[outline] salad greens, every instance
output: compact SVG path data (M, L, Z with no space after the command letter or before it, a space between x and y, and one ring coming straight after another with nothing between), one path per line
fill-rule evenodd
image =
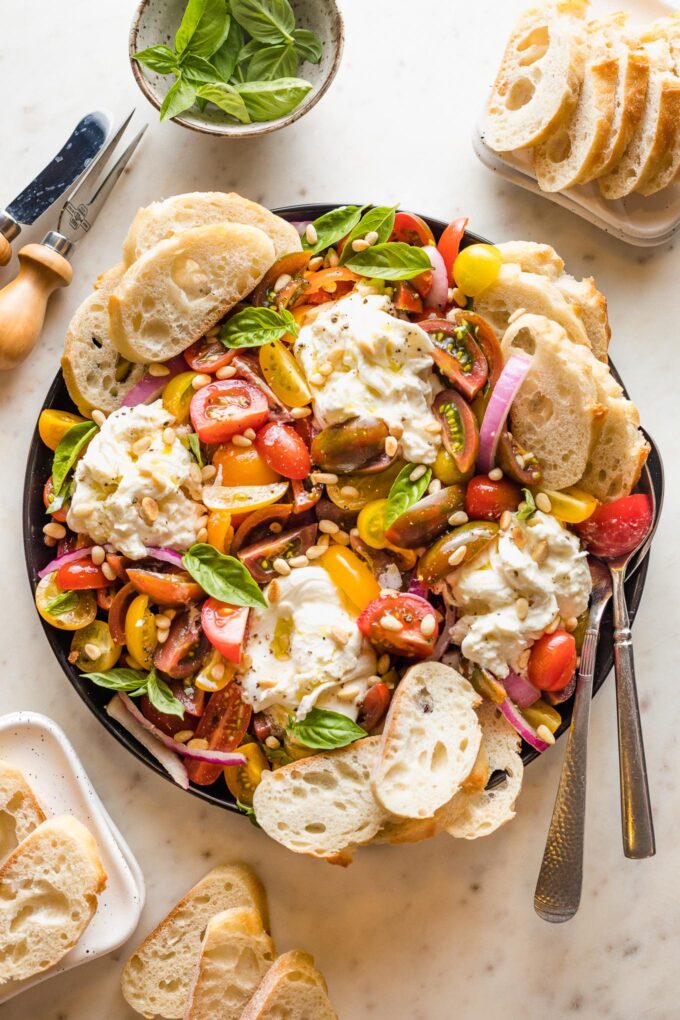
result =
M309 250L314 254L324 250L337 242L356 227L366 206L361 207L352 205L338 207L322 215L312 222L318 240L311 244L304 233L301 239L304 250Z
M353 254L352 244L354 240L365 237L369 232L375 232L378 236L378 243L382 244L388 241L393 230L397 205L390 207L374 207L364 214L359 222L351 231L344 245L340 261L342 263L347 261Z
M82 421L69 428L57 445L54 455L52 472L53 494L55 499L61 496L65 482L79 455L84 447L98 430L98 426L93 421Z
M147 696L152 704L157 710L166 714L176 715L180 718L184 718L184 707L180 701L176 699L167 683L160 677L154 667L147 675L140 671L128 668L117 668L102 672L82 673L83 677L90 680L97 685L110 690L125 692L131 697Z
M183 555L183 565L193 579L199 583L206 593L223 602L236 606L266 608L267 602L259 586L243 563L234 557L222 553L207 543L196 543Z
M403 280L410 279L431 269L431 263L426 251L403 242L385 242L376 244L364 250L353 254L344 262L347 267L361 276L386 280Z
M314 749L330 749L342 747L366 736L366 732L352 720L343 714L328 710L313 708L302 721L293 723L290 730L295 739L307 747Z
M430 484L432 473L430 467L416 480L412 481L410 477L417 465L407 463L397 476L390 489L384 514L384 522L386 530L400 516L421 499Z
M220 334L220 340L229 348L253 347L267 344L279 339L287 333L297 336L299 330L296 320L288 310L283 308L278 311L272 308L258 307L248 307L237 313L228 320Z
M203 111L207 103L212 103L238 122L245 123L269 121L285 115L297 107L313 86L298 75L300 62L319 63L322 53L321 41L312 30L296 27L294 13L288 0L189 0L175 37L174 49L164 44L154 45L135 54L134 59L156 73L176 76L161 106L161 120L176 117L194 105Z

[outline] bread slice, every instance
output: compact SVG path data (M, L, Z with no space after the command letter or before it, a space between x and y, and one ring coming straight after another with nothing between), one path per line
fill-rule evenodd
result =
M45 816L22 772L7 762L0 761L0 863L4 860L33 830L45 820Z
M680 118L676 117L671 142L665 148L661 157L644 181L636 190L647 197L671 185L677 178L680 171ZM640 35L642 40L652 42L657 39L665 40L669 47L672 70L676 80L680 77L680 16L676 14L656 21Z
M269 836L292 851L326 859L334 863L349 864L355 847L372 841L384 821L385 811L374 797L371 780L377 765L380 737L374 736L356 742L346 747L300 760L263 774L254 796L254 808L257 822Z
M251 907L234 907L216 914L208 922L183 1020L240 1020L243 1010L275 959L274 943L263 927L260 912Z
M96 283L94 291L84 300L76 311L68 327L61 363L63 375L70 397L84 416L89 416L92 410L99 409L108 414L120 407L124 397L144 375L145 366L132 364L119 354L110 339L108 301L111 294L121 281L125 268L122 263L101 274Z
M597 437L597 431L607 411L598 400L597 388L591 373L585 372L573 354L574 348L565 332L558 324L541 316L522 314L515 319L504 335L501 346L506 360L516 348L532 355L531 367L513 403L510 416L512 433L521 446L535 454L541 466L546 487L558 490L576 484L583 475Z
M577 101L583 75L585 40L583 22L588 0L559 0L554 3L533 7L522 14L508 42L489 101L483 134L486 142L494 151L503 152L535 146L544 140L563 122L568 119Z
M264 207L235 193L209 192L196 192L171 197L140 209L133 220L123 246L123 259L128 267L144 253L161 241L173 236L182 231L196 227L229 222L248 225L259 228L272 240L276 258L291 252L301 250L301 240L296 228Z
M639 414L635 405L624 397L617 399L610 399L607 403L608 413L578 486L605 503L631 493L638 481L650 451L650 447L639 427Z
M393 697L382 734L377 766L373 773L373 787L377 798L388 813L407 818L431 818L439 808L450 801L474 766L481 740L481 731L474 708L480 699L468 681L453 668L438 662L421 662L413 665L406 671Z
M40 823L16 848L0 869L0 986L8 981L25 979L54 965L78 942L97 910L97 897L105 887L107 878L95 840L87 828L71 816L60 816Z
M146 251L127 271L109 298L110 335L115 347L125 358L136 363L167 360L183 351L201 337L254 288L274 261L274 247L270 239L256 227L228 223L188 229Z
M491 772L503 771L506 777L501 785L463 796L463 806L446 830L456 838L473 839L488 835L513 818L515 814L514 808L521 788L523 776L523 764L520 753L521 741L518 734L507 722L497 706L485 701L478 711Z
M281 955L269 970L241 1016L241 1020L339 1020L330 1002L325 981L315 966L313 958L308 953L292 951ZM214 1014L216 1020L220 1014Z
M146 938L126 963L121 981L123 995L131 1007L148 1019L157 1016L178 1020L183 1017L199 956L204 932L210 919L216 914L234 907L247 907L259 913L263 928L269 929L267 904L264 888L247 866L239 864L217 866L192 888Z
M496 245L501 255L502 262L511 265L515 265L525 272L545 276L554 281L564 274L565 265L563 260L552 246L538 242L518 240L513 241L503 242Z
M562 326L572 341L590 346L588 337L580 307L573 305L564 295L553 280L537 273L523 271L519 265L503 263L495 282L474 299L473 306L475 311L489 321L500 335L506 330L511 316L520 309L526 312L547 317Z

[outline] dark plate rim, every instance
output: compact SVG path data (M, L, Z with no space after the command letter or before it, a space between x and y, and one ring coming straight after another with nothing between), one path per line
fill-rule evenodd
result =
M38 436L37 420L28 454L24 483L22 508L24 553L31 590L35 589L37 571L49 561L49 551L42 541L44 514L42 495L46 450ZM68 661L67 642L70 632L56 630L39 617L53 653L75 691L108 732L141 762L167 781L176 785L170 776L149 752L107 714L104 706L111 696L108 692L88 684ZM603 619L593 684L593 697L601 687L613 667L612 619L610 606ZM311 203L281 207L272 211L291 221L313 219L345 203ZM643 593L649 562L649 553L625 586L631 623L635 619ZM664 473L660 453L652 438L647 435L651 447L648 464L656 498L656 522L660 516L664 493ZM212 788L190 785L187 792L199 799L241 815L225 784L221 783L218 792L212 792ZM61 371L53 379L41 408L75 409L68 395ZM572 712L573 698L558 707L563 720L555 735L557 739L568 729ZM435 218L423 216L437 238L446 226L445 222ZM539 757L539 753L525 744L521 752L525 766ZM488 241L471 230L466 232L461 246ZM614 367L610 365L615 376L621 381Z

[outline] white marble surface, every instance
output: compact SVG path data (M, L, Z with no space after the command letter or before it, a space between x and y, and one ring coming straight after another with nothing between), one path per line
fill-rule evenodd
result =
M80 114L100 103L120 113L133 103L152 124L143 148L75 259L76 279L52 302L41 346L20 370L0 376L2 455L1 511L2 613L0 617L0 708L40 710L60 722L74 743L106 806L128 839L147 876L148 902L137 934L140 938L201 873L218 861L244 858L260 872L269 891L278 948L304 947L316 955L342 1020L427 1020L565 1017L668 1018L679 1016L675 973L680 920L677 879L679 862L677 636L680 589L676 525L680 499L677 452L680 417L677 395L678 243L648 252L626 247L539 198L497 181L477 164L469 146L470 131L505 33L522 0L450 0L343 0L348 35L342 69L331 91L310 115L284 132L246 143L211 141L172 125L161 126L134 86L125 55L133 0L5 3L0 55L2 164L0 200L9 200L57 148ZM551 928L534 915L531 899L559 773L562 747L528 770L517 820L487 841L459 843L446 837L414 847L365 850L347 872L289 854L239 818L205 806L137 765L88 713L54 662L32 605L22 554L21 501L24 465L35 416L55 370L68 318L96 274L116 261L126 226L139 204L179 191L233 188L270 205L309 200L392 202L447 218L466 213L477 231L495 239L527 238L552 242L576 275L593 273L610 300L614 357L667 461L667 506L634 635L659 848L656 859L637 863L623 859L619 830L614 695L611 681L595 702L592 723L585 887L581 911L569 925ZM3 1020L126 1020L132 1016L119 993L119 969L134 940L119 953L44 984L0 1009Z

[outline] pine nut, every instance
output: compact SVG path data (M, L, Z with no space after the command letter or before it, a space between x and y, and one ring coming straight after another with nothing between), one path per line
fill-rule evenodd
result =
M489 480L494 481L500 481L503 477L503 472L500 468L496 467L489 471L488 476Z
M203 738L193 738L188 741L186 746L191 749L198 750L209 750L209 744L207 740Z
M384 653L379 658L377 662L377 672L381 676L388 672L390 668L390 658L388 654Z
M166 630L170 628L171 622L167 616L162 613L158 613L155 618L155 623L158 630Z
M461 307L465 307L467 304L467 298L463 291L460 288L456 287L453 290L453 300Z
M102 572L107 580L114 581L116 578L116 573L112 566L106 561L101 565Z
M221 662L216 662L210 670L210 675L214 680L219 681L223 679L226 671L225 664Z
M546 559L548 552L548 544L546 540L541 540L534 549L531 554L533 560L540 566Z
M197 531L196 535L196 539L198 543L206 543L208 536L208 531L206 527L202 527Z
M327 377L333 373L334 369L333 364L329 361L325 361L319 368L319 372L322 376Z
M166 365L158 363L151 363L148 367L149 374L153 377L163 377L170 374L170 369Z
M291 568L288 562L282 558L279 557L274 560L272 565L275 571L281 575L286 576L291 573Z
M354 701L360 692L360 688L358 684L354 683L343 685L337 693L338 700L345 702Z
M290 283L292 279L291 274L284 273L279 276L275 282L274 287L274 291L277 293Z
M326 260L329 267L336 267L339 263L339 256L337 252L334 248L330 248L326 256Z
M454 527L462 525L468 522L469 519L467 513L464 511L455 511L448 519L448 523Z
M515 606L516 612L519 620L523 621L527 618L529 610L529 604L526 598L521 597L516 601Z
M463 545L459 547L449 556L448 561L449 566L455 567L462 563L467 553L467 545Z
M332 539L334 542L343 546L348 546L350 542L350 537L348 533L341 529L332 535Z
M312 374L309 378L309 382L318 387L323 386L325 382L325 377L318 372Z
M420 623L420 630L424 637L429 637L433 635L436 627L436 620L433 614L428 614L423 617Z
M252 428L245 428L243 435L252 440L256 440L256 431Z
M440 491L442 487L442 483L439 479L433 478L428 487L428 493L432 495L436 494Z
M76 506L71 512L76 516L81 517L85 517L89 516L93 513L94 509L94 504L85 502Z
M316 545L324 551L329 547L330 543L330 535L322 533L319 538Z
M396 422L390 426L389 430L391 435L398 439L399 439L403 436L404 428L401 423Z
M106 415L100 410L96 409L91 412L91 417L97 426L101 427L106 419Z
M499 523L500 529L505 531L509 528L512 522L512 515L509 510L505 510L501 515Z
M291 557L288 561L289 566L292 568L296 568L305 567L309 565L309 561L307 555L298 555L300 556Z
M252 440L246 436L241 434L236 434L232 436L231 441L234 446L245 448L253 445Z
M315 271L319 269L323 264L323 256L316 256L310 260L308 264L308 269L311 271Z
M331 635L338 645L344 646L349 639L349 634L336 626L331 629Z
M568 617L564 622L564 626L567 631L572 632L578 627L578 619L575 617Z
M210 464L203 467L201 474L202 481L210 481L216 477L217 471L214 465Z
M545 724L538 725L536 732L537 736L546 743L550 745L555 744L555 738L553 734Z
M162 438L165 444L171 446L175 442L176 436L174 429L168 426L164 429Z
M215 374L217 379L223 380L231 378L236 375L237 370L234 366L230 365L225 365L217 370Z
M159 510L157 502L153 497L145 496L141 502L141 515L147 523L151 524L158 518Z
M535 502L538 509L545 513L550 513L552 509L552 504L548 496L543 492L539 492L535 498Z
M182 730L178 732L173 736L175 740L180 743L186 743L193 738L195 731L187 729L188 730Z
M104 548L98 545L94 545L91 550L91 558L93 563L97 566L101 565L105 559L105 552Z
M378 231L372 230L365 235L365 239L368 245L372 246L378 242L379 238Z
M449 287L447 291L447 303L452 304L455 299L455 292L456 288Z
M290 411L291 417L295 419L301 419L310 415L312 409L307 406L303 407L292 408Z
M374 674L367 678L366 682L368 686L374 686L378 683L382 682L381 676Z
M388 435L385 440L384 446L386 455L390 457L395 457L397 453L399 446L398 441L393 435Z
M519 656L517 661L517 665L520 670L525 669L528 665L529 660L531 654L530 649L525 649Z
M426 431L432 434L437 434L441 433L441 427L440 423L436 421L431 421L433 422L428 422L425 426L425 431Z
M194 390L197 390L209 384L212 380L210 375L202 373L197 373L194 377L191 383L191 385Z
M332 535L337 534L341 528L334 521L327 519L321 519L318 526L320 531L325 534Z
M380 620L380 625L386 630L394 632L402 631L403 625L401 621L395 617L389 614L385 614Z
M330 472L312 472L310 476L312 482L316 484L334 485L338 483L338 475Z
M409 476L409 480L412 482L415 482L425 474L427 469L424 463L416 466Z
M84 651L86 656L91 660L95 660L99 658L101 653L101 650L97 644L87 642L84 646Z
M522 530L518 527L514 527L512 531L511 536L516 545L521 549L525 547L526 541L525 536Z
M194 462L190 464L189 470L189 474L191 481L197 485L200 485L202 478L202 473L201 469L198 464Z
M343 485L340 490L340 495L347 499L351 499L359 497L359 490L355 486L349 485Z
M270 735L265 739L265 743L267 747L273 750L278 749L281 745L279 739L272 735Z
M152 443L151 437L147 435L148 436L143 436L137 440L132 444L132 451L136 456L140 456L148 450Z
M66 528L60 523L52 521L44 526L43 533L47 536L59 540L63 539L66 535Z
M370 245L366 239L358 238L352 242L352 250L357 253L366 250Z
M313 223L309 223L306 228L305 232L305 236L308 243L312 246L316 244L318 240L318 236L317 231Z

